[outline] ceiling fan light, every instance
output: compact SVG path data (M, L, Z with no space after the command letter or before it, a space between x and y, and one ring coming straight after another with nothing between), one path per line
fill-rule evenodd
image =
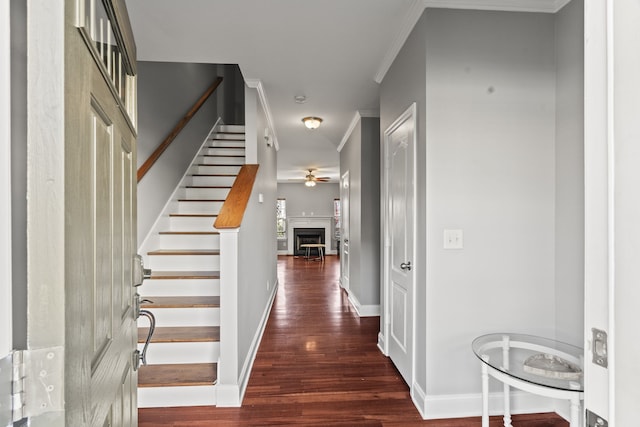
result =
M309 180L305 181L305 186L310 187L314 187L316 184L316 182L312 180Z
M321 119L322 118L309 116L310 117L303 117L302 121L308 129L316 129L319 127L323 120Z

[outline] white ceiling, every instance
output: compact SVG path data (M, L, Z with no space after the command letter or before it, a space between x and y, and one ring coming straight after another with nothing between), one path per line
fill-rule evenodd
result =
M317 176L329 176L337 181L339 173L339 155L337 149L358 110L370 111L379 109L378 84L374 79L416 4L414 0L126 0L138 50L138 60L145 61L215 63L238 63L245 78L261 80L270 109L280 149L278 153L278 181L285 181L291 178L303 178L308 168L318 168ZM305 128L300 120L308 114L324 118L323 126L312 131ZM306 95L307 102L299 105L294 102L294 95Z
M437 7L555 13L570 0L265 0L126 0L137 45L139 61L152 61L211 63L237 63L247 81L259 80L267 99L278 144L278 180L302 179L309 168L318 169L316 176L328 176L337 182L339 175L339 155L337 148L347 134L358 111L368 116L379 108L378 84L425 7ZM311 131L302 126L301 118L308 115L319 116L325 120L319 129ZM307 102L301 105L294 102L295 95L306 95Z

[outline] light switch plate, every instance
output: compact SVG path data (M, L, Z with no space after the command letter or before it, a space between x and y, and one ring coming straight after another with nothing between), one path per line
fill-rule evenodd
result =
M463 231L460 229L444 229L444 249L463 249Z

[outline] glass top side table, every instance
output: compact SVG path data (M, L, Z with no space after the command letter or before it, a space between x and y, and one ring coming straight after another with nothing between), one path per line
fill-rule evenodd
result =
M583 350L575 346L545 338L530 335L503 333L496 333L477 337L472 344L472 349L481 362L482 372L483 406L482 427L489 427L488 408L488 377L493 377L502 382L504 387L504 427L512 427L510 413L509 390L510 386L532 393L553 398L571 400L571 427L580 427L581 402L584 392L582 371L583 365Z

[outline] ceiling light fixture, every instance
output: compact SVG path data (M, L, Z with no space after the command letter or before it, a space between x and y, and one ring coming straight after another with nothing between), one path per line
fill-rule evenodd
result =
M322 118L309 116L310 117L303 117L302 121L308 129L316 129L319 127L323 120L321 119Z
M316 184L316 182L312 180L309 180L305 181L305 186L310 187L314 187Z

